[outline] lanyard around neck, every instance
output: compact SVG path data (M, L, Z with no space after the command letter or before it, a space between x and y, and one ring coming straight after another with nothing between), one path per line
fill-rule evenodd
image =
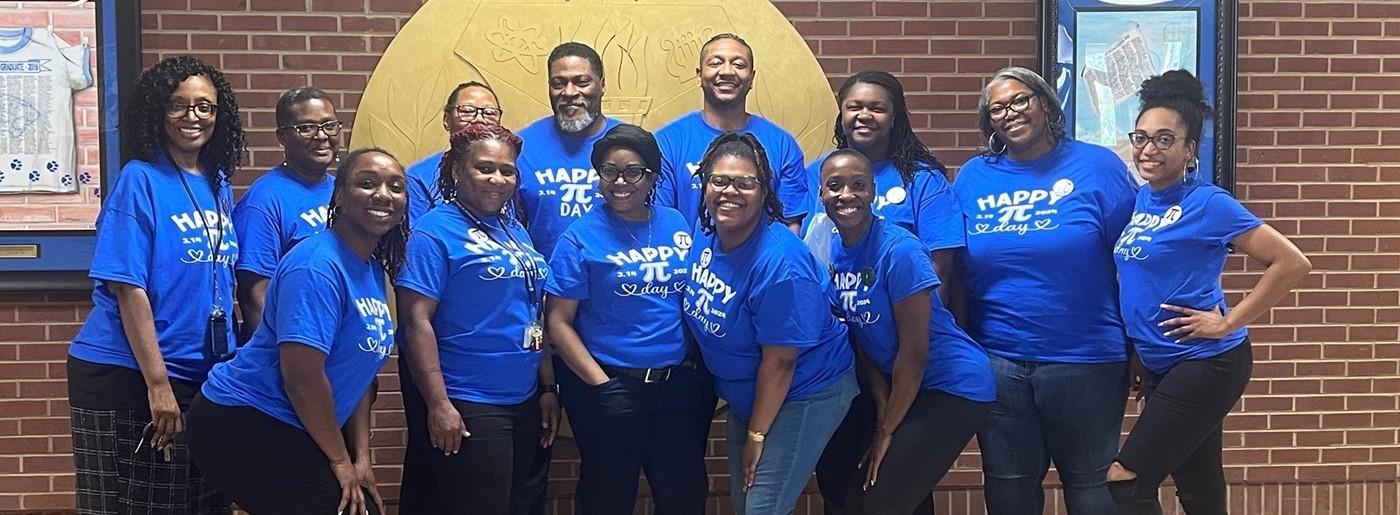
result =
M532 319L538 322L538 318L541 313L539 306L540 300L537 294L537 284L539 268L525 248L506 227L499 214L497 216L499 230L505 234L510 244L506 244L497 238L493 233L493 228L463 206L459 198L452 202L462 214L491 241L511 255L515 257L521 266L531 311Z
M188 172L176 166L177 172L188 198L195 209L210 249L213 254L210 258L211 268L212 298L213 308L218 309L220 305L221 297L218 285L218 265L220 249L223 241L223 221L224 215L217 188L211 184L211 188L218 219L215 223L219 224L218 230L211 230L208 222L205 218L204 212L192 190L186 176Z

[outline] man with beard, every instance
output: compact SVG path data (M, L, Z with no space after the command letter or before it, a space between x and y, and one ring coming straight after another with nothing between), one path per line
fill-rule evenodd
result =
M735 34L724 33L713 36L702 46L700 62L696 72L704 99L703 109L677 119L658 131L656 135L663 153L661 182L657 194L658 204L679 210L695 228L701 196L701 183L697 172L700 161L711 141L725 132L752 133L763 147L775 175L772 186L783 206L783 215L795 232L806 214L808 189L805 181L804 158L801 149L793 136L783 128L746 110L747 96L753 88L755 73L752 48L741 38Z
M265 292L282 256L300 241L325 229L328 216L327 208L334 185L334 178L327 171L337 158L342 124L328 95L318 88L308 86L289 89L279 98L275 111L277 139L284 149L284 161L252 183L231 214L241 248L236 268L237 298L243 321L239 331L240 341L247 341L261 322Z
M500 125L503 112L496 96L490 87L478 81L469 81L456 86L449 96L444 106L442 124L449 137L471 123L477 122ZM442 203L438 182L440 173L439 166L443 155L441 151L430 155L407 169L409 196L409 223L413 223L433 208Z
M535 248L544 256L551 256L557 238L572 222L602 203L596 192L598 178L590 162L593 143L620 121L602 116L601 104L605 89L604 69L599 54L589 46L576 42L566 42L555 47L548 57L549 97L553 115L530 124L518 133L525 143L517 162L520 178L518 194L523 205L523 217Z

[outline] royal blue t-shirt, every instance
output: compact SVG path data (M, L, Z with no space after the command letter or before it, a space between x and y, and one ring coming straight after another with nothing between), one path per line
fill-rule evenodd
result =
M916 235L928 252L964 247L966 241L961 208L950 183L940 171L926 168L916 171L912 182L907 185L892 161L884 160L872 163L877 196L871 206L874 213ZM808 178L812 211L825 216L821 199L820 168L825 156L811 163L806 172Z
M1163 373L1182 361L1209 358L1233 349L1247 337L1247 330L1243 327L1220 339L1196 339L1181 343L1174 343L1179 336L1167 337L1162 334L1173 328L1157 326L1160 322L1183 315L1160 308L1161 303L1208 311L1218 306L1224 314L1229 312L1219 280L1228 254L1228 244L1237 237L1264 224L1221 188L1203 181L1194 172L1185 181L1156 192L1145 186L1138 192L1135 211L1114 248L1120 281L1120 304L1127 332L1145 366L1156 373Z
M239 245L231 219L232 191L227 185L220 188L217 203L209 181L179 169L163 152L152 161L132 160L124 165L113 186L106 192L96 224L97 243L89 276L95 280L92 311L70 346L69 355L90 362L140 370L123 326L117 300L108 287L109 282L127 283L145 290L150 302L158 344L170 377L201 383L217 359L206 350L206 335L214 305L223 309L230 321L226 337L231 346L236 341L233 334L234 264L238 261ZM188 194L180 178L183 173L189 186Z
M455 204L444 204L433 209L416 224L408 242L406 262L395 284L421 294L438 302L430 322L436 336L441 367L449 399L498 405L514 405L534 396L541 352L525 348L526 330L537 310L549 272L545 259L531 247L529 234L518 224L508 220L503 227L497 217L484 218L480 227L469 220ZM516 256L523 251L536 265L535 305L531 303L523 263Z
M408 180L409 204L409 225L414 225L429 211L442 202L441 193L438 183L440 173L439 168L444 152L437 152L410 166L406 172Z
M689 229L681 214L670 208L653 207L650 219L644 222L625 221L617 216L605 205L587 214L564 231L550 259L551 275L545 290L552 295L580 301L573 326L594 358L602 364L632 368L663 368L679 364L685 357L686 347L681 318L681 298L688 273L685 262L691 247Z
M518 195L523 202L529 224L528 231L537 250L545 256L551 255L558 238L570 224L603 203L597 191L598 177L590 162L593 143L602 138L608 130L619 124L619 120L607 118L603 129L594 135L585 137L568 134L558 129L553 117L546 117L531 124L518 133L524 143L522 153L517 161L520 183Z
M1049 153L1031 161L1017 162L1006 156L977 156L964 165L957 176L953 187L965 217L968 247L959 255L968 291L969 334L990 353L1007 358L1035 362L1102 363L1126 361L1126 338L1118 309L1116 272L1111 248L1130 217L1136 188L1120 158L1104 147L1064 139Z
M280 258L299 242L323 230L328 220L328 206L334 187L334 176L327 174L319 181L308 183L280 164L252 183L233 210L233 222L240 238L241 250L236 269L269 278L273 276Z
M831 280L803 243L783 225L775 223L758 227L745 243L729 252L721 252L718 237L700 232L695 235L695 246L687 262L690 269L684 300L685 320L715 378L717 394L729 402L736 416L749 419L755 399L756 380L761 358L761 346L796 347L799 353L786 400L799 399L821 391L853 368L854 358L847 339L847 329L832 315L826 292Z
M672 122L655 133L662 153L662 180L657 189L657 204L679 210L692 227L697 226L702 187L699 171L699 165L710 143L725 132L706 123L698 110ZM802 150L793 136L783 128L757 115L750 114L748 124L737 133L752 133L763 147L774 174L772 186L782 204L784 217L793 218L807 214L808 185L805 179L804 160Z
M832 301L841 309L856 340L884 374L891 374L899 346L894 311L894 304L922 291L930 292L940 284L927 250L911 233L887 220L875 218L861 241L848 248L839 243L832 245L833 284ZM937 295L931 295L932 307L929 330L930 351L921 386L927 390L937 390L978 402L995 401L995 382L987 355L956 323Z
M233 359L215 366L201 391L210 401L227 406L248 406L295 427L305 429L288 397L281 371L280 349L283 344L303 344L326 354L325 373L330 385L337 426L344 426L393 350L394 330L386 297L385 273L375 260L361 260L332 230L311 237L287 253L269 284L263 320L248 343L239 349Z

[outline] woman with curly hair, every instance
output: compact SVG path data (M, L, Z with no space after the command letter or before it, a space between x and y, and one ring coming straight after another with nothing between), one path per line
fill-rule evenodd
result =
M796 236L781 223L782 207L772 186L773 172L761 144L752 134L725 133L713 141L701 160L702 196L698 228L687 264L690 271L683 298L684 318L715 378L716 392L730 404L727 441L732 501L736 514L791 514L832 432L842 420L857 389L847 331L828 308L825 292L831 285L827 272Z
M534 249L529 236L508 208L519 186L516 162L522 146L521 139L500 125L472 123L454 135L441 163L439 183L444 201L413 224L404 268L396 280L397 307L402 331L400 359L407 359L416 385L426 403L426 412L409 412L409 446L430 446L414 466L427 468L426 474L405 464L405 492L416 492L412 499L406 494L400 507L405 513L435 513L501 515L530 512L536 496L525 484L549 463L535 458L553 443L561 417L550 361L543 359L543 285L550 271L543 256ZM427 478L433 485L411 484Z
M368 147L348 154L337 169L330 204L329 230L308 237L282 257L266 291L265 321L232 360L215 365L189 414L189 437L192 455L213 485L243 509L258 514L337 513L384 512L373 474L370 452L370 405L374 396L373 380L393 349L393 333L384 275L396 276L406 248L407 179L401 164L384 150Z
M1146 371L1142 378L1146 404L1106 476L1120 515L1162 514L1158 486L1169 474L1174 480L1178 499L1188 514L1225 514L1229 506L1222 464L1222 422L1249 384L1253 356L1246 327L1290 292L1310 272L1311 262L1288 239L1247 210L1226 191L1209 182L1209 171L1199 171L1197 153L1209 107L1201 81L1185 70L1173 70L1145 81L1139 94L1141 105L1135 130L1127 136L1134 149L1134 166L1148 185L1138 192L1134 215L1115 245L1115 261L1120 278L1120 304L1128 335ZM1231 245L1266 267L1256 286L1233 310L1226 303L1219 279Z
M232 351L233 268L239 253L230 215L232 194L228 183L244 152L244 137L234 92L220 71L190 56L178 56L164 59L140 75L121 121L123 140L131 156L104 197L97 225L97 246L90 274L95 281L92 311L70 347L67 367L79 513L110 513L120 509L151 513L221 513L229 509L219 494L205 487L200 472L191 463L183 436L183 415L212 366Z

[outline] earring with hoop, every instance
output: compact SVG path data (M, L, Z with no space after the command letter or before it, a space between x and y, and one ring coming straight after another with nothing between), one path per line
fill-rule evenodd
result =
M995 143L998 141L995 133L991 133L988 138L988 149L992 154L996 155L1000 155L1004 154L1007 150L1007 146L1004 142L1002 146L999 150L995 147Z

